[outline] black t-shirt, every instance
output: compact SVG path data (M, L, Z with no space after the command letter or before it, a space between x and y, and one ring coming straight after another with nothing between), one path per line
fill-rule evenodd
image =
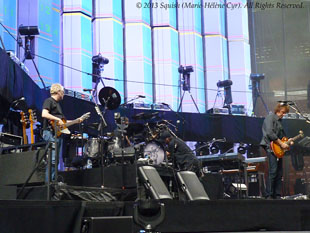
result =
M186 144L185 142L178 138L174 138L169 142L168 147L168 151L173 157L178 165L178 166L183 167L193 163L193 161L197 159L193 152L191 150Z
M47 109L51 115L61 118L61 119L65 117L64 116L62 112L62 109L59 103L54 98L50 97L46 99L43 104L43 109ZM44 130L49 128L48 120L45 118L43 118L43 128Z

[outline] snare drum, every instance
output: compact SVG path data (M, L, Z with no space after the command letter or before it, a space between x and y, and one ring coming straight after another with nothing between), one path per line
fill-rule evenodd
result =
M154 141L147 143L144 149L144 150L143 154L145 158L148 158L154 162L152 163L158 165L160 164L164 161L165 157L165 152L161 144L155 141Z

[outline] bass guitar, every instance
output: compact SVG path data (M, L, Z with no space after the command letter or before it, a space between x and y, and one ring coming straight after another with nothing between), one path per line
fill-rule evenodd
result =
M70 134L70 132L68 128L69 127L73 125L81 122L89 118L90 116L90 112L83 114L82 116L76 119L69 122L68 122L64 119L62 119L62 120L64 124L62 125L59 124L59 122L56 122L56 128L55 125L55 121L53 120L49 121L54 131L55 133L56 131L56 136L58 137L62 134Z
M281 158L283 157L285 153L288 149L283 149L277 144L272 141L270 145L271 149L277 158ZM304 137L304 135L303 131L299 131L299 134L296 136L292 138L288 139L287 137L284 137L280 140L284 143L288 145L289 145L296 140L300 138Z
M20 113L21 117L21 120L20 121L22 125L23 137L23 144L28 144L28 139L26 131L27 126L29 123L29 121L28 114L27 114L22 111Z
M36 111L31 109L28 110L29 115L29 119L30 125L31 144L34 144L34 123L38 122L37 121Z

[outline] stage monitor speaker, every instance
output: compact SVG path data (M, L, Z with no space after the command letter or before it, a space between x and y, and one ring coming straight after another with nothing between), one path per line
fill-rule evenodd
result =
M152 198L157 200L168 199L172 199L172 198L167 188L158 173L154 167L148 166L141 166L143 167L139 167L139 174L141 181L146 189L150 194Z
M110 216L108 217L92 217L84 218L83 221L82 228L81 232L94 233L132 233L133 231L133 217L131 216Z
M37 150L18 153L10 154L6 154L0 155L0 184L5 185L12 185L10 184L18 185L23 184L31 173L37 164L37 163L43 155L44 149L40 149L42 150ZM41 165L39 170L35 172L29 182L30 183L39 183L44 182L45 172L45 166Z
M199 180L197 176L194 172L188 171L180 171L182 172L177 172L178 181L179 181L182 190L186 195L187 199L191 201L202 200L209 200L207 193L206 193L202 184Z

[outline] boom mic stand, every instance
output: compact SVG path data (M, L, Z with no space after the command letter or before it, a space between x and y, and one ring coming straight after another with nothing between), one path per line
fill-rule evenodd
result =
M303 114L302 114L297 105L296 102L290 101L288 102L288 106L294 110L297 114L306 120L306 122L310 124L310 120L309 117L308 117Z
M177 117L182 120L182 134L183 132L182 138L184 138L184 129L185 123L188 124L188 123L182 115L172 109L169 104L165 103L160 103L166 106L173 112L174 112ZM178 128L176 127L175 127L176 129Z

